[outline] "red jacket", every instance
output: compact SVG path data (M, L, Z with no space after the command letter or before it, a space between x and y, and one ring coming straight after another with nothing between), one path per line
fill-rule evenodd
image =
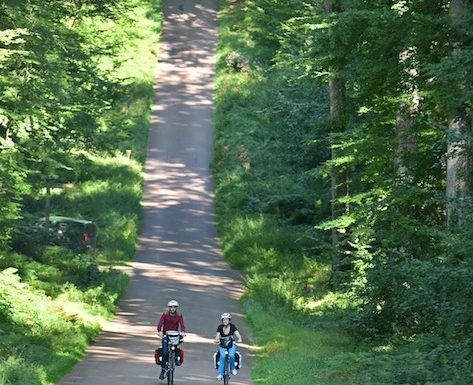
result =
M157 328L158 332L162 330L164 334L169 330L176 330L181 332L185 332L185 327L184 320L182 314L178 313L177 312L175 316L168 315L170 314L163 313L157 325Z

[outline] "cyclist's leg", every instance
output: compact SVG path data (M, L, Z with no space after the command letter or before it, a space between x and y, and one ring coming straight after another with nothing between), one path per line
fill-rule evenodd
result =
M223 376L224 374L226 353L226 349L221 347L219 348L220 354L219 364L218 371L217 375L218 374Z
M167 340L163 338L162 343L163 359L162 363L164 368L168 359L169 355L168 346L168 342Z
M229 356L230 362L230 370L234 370L235 368L235 356L237 348L236 344L233 344L231 348L228 349Z
M166 364L168 352L168 345L166 340L164 339L162 339L162 355L161 368L161 372L159 377L160 379L164 379Z

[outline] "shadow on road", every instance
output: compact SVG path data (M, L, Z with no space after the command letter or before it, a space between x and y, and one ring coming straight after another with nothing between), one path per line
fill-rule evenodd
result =
M103 333L88 351L87 355L60 384L65 385L148 385L157 383L158 368L154 363L154 350L158 345L155 326L168 300L174 298L179 299L189 334L183 346L186 352L186 361L176 372L176 384L216 384L216 372L212 365L212 356L217 347L212 342L222 312L230 312L246 343L249 339L237 300L242 294L241 277L229 268L222 256L216 233L210 168L212 136L213 89L217 27L216 20L217 0L164 0L165 20L157 73L156 96L152 112L145 177L142 229L139 246L134 261L130 263L132 276L126 296L121 302L116 318L105 327ZM245 367L231 380L232 385L250 385L250 345L242 345L241 350L245 358Z

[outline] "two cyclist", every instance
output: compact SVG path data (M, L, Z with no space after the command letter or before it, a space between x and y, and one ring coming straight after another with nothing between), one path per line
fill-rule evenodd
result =
M163 380L165 376L165 368L169 353L167 339L163 338L167 331L178 331L183 336L185 336L185 329L184 318L181 312L178 311L179 303L175 300L170 300L167 305L169 307L163 312L157 325L158 336L162 339L162 345L163 359L161 365L161 371L159 379ZM215 337L215 342L220 343L221 338L233 337L239 344L243 341L236 325L231 322L231 313L223 313L221 316L221 322L217 328L217 333ZM220 356L217 379L222 381L224 373L225 361L227 349L230 362L230 371L232 375L237 375L235 360L235 356L237 349L236 343L232 343L230 348L219 346Z

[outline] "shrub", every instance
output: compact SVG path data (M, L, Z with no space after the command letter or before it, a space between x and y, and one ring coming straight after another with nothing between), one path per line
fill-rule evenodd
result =
M0 358L0 384L5 385L42 385L45 381L45 376L43 372L39 371L33 366L27 363L24 359L11 356L2 361Z

